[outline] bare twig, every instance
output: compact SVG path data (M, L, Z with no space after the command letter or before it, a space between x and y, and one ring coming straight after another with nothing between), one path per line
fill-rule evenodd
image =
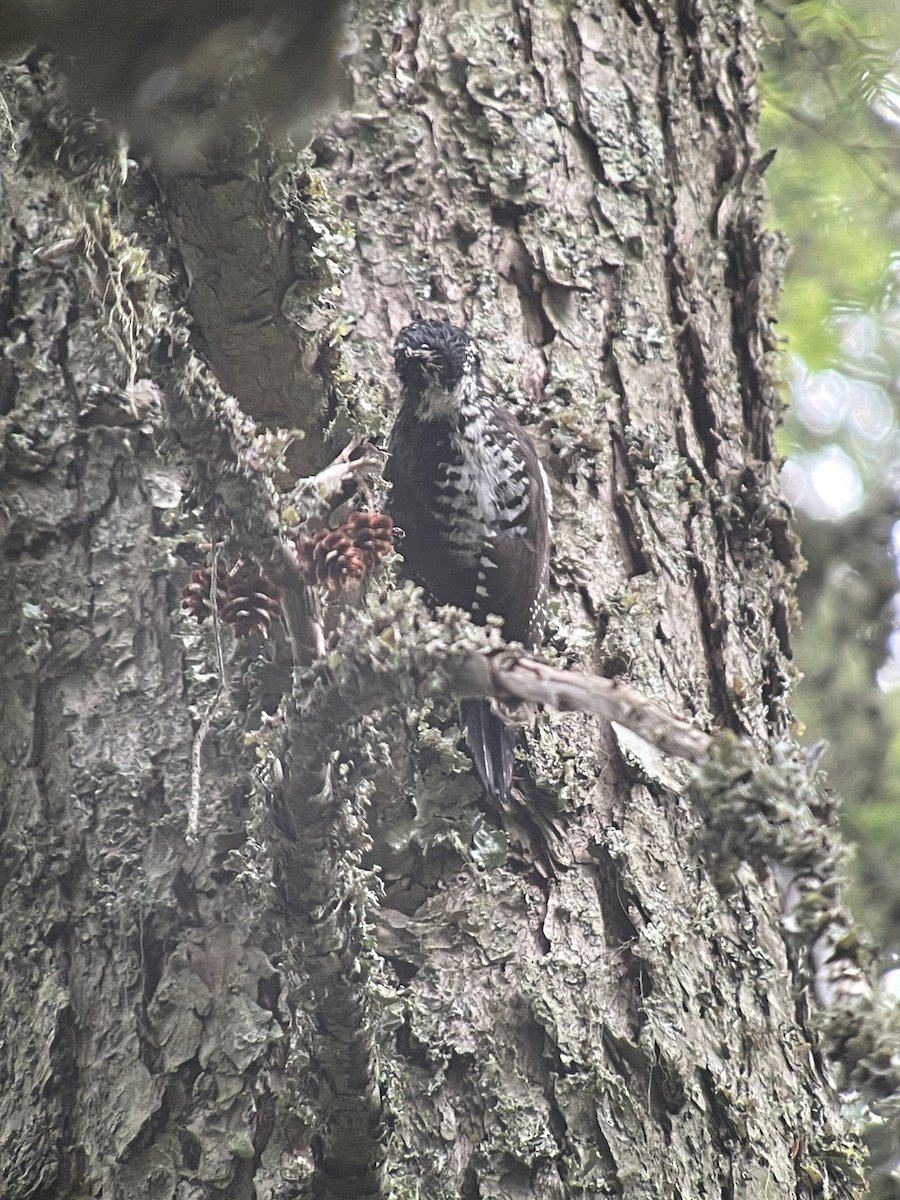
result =
M521 700L545 705L561 711L589 712L624 726L667 754L694 762L708 753L713 737L696 727L625 682L569 670L560 670L529 656L507 649L490 655L471 654L454 675L453 694L462 699L469 695Z
M333 510L350 498L356 488L359 476L367 472L381 472L386 456L372 445L359 439L353 439L333 461L315 475L300 479L286 499L288 504L296 508L305 526L311 530L322 524Z
M310 719L330 729L384 708L438 694L449 700L490 697L503 701L527 701L566 711L587 711L624 726L667 754L696 762L708 752L714 738L629 684L580 672L556 668L502 642L496 631L474 625L462 611L448 607L429 617L413 602L408 589L398 593L378 614L350 616L339 632L340 653L314 663L304 681L303 713Z

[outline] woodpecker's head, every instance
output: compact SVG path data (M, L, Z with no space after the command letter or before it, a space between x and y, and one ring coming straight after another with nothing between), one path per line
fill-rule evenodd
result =
M414 402L420 419L429 420L445 416L477 395L480 361L477 348L465 331L448 323L435 321L418 321L404 328L397 336L394 347L395 368L401 382L406 400Z

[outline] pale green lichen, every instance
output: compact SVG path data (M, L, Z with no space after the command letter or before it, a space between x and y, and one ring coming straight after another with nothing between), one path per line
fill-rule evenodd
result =
M605 404L612 398L611 393L598 395L576 388L570 388L557 381L545 390L542 405L544 416L540 426L540 434L548 440L553 453L564 467L569 467L573 460L581 456L599 457L600 463L607 462L610 454L609 426L604 414ZM555 358L554 365L558 375L559 365Z
M812 870L832 886L842 872L844 854L836 829L836 800L826 791L815 767L794 744L775 744L771 749L771 762L761 762L752 744L724 733L719 736L711 756L695 768L690 785L690 797L704 819L704 842L712 858L724 864L744 859L762 867L769 859L802 870Z

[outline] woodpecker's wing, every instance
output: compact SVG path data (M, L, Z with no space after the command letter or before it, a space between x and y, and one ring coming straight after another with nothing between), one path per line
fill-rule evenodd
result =
M505 449L504 458L513 464L510 470L511 503L506 516L501 516L486 555L489 565L485 565L477 583L487 594L479 597L482 611L498 613L504 620L503 630L506 640L522 642L529 649L535 649L542 640L546 618L549 572L549 498L546 478L531 440L511 415L497 408L492 417Z

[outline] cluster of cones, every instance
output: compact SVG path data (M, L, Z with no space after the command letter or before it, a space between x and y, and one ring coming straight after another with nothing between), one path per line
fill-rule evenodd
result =
M221 621L231 626L235 636L241 638L257 633L267 638L273 622L282 616L281 600L283 593L281 588L252 567L241 561L228 570L223 566L217 567L215 591L213 595L213 571L207 567L192 570L191 580L183 590L182 607L200 623L216 610Z
M389 516L379 513L353 512L345 523L334 529L322 529L312 537L299 537L296 546L302 580L309 586L321 585L336 593L361 580L373 572L392 548L397 533ZM231 626L235 636L241 638L255 633L267 638L273 622L281 617L283 589L253 567L240 561L230 569L217 567L215 595L213 591L213 571L207 568L195 569L183 592L182 607L200 623L216 609L221 621Z
M333 530L323 529L311 538L299 538L297 544L297 554L307 583L327 586L331 592L338 592L372 573L394 545L395 532L391 518L385 514L377 513L352 512L346 523Z

